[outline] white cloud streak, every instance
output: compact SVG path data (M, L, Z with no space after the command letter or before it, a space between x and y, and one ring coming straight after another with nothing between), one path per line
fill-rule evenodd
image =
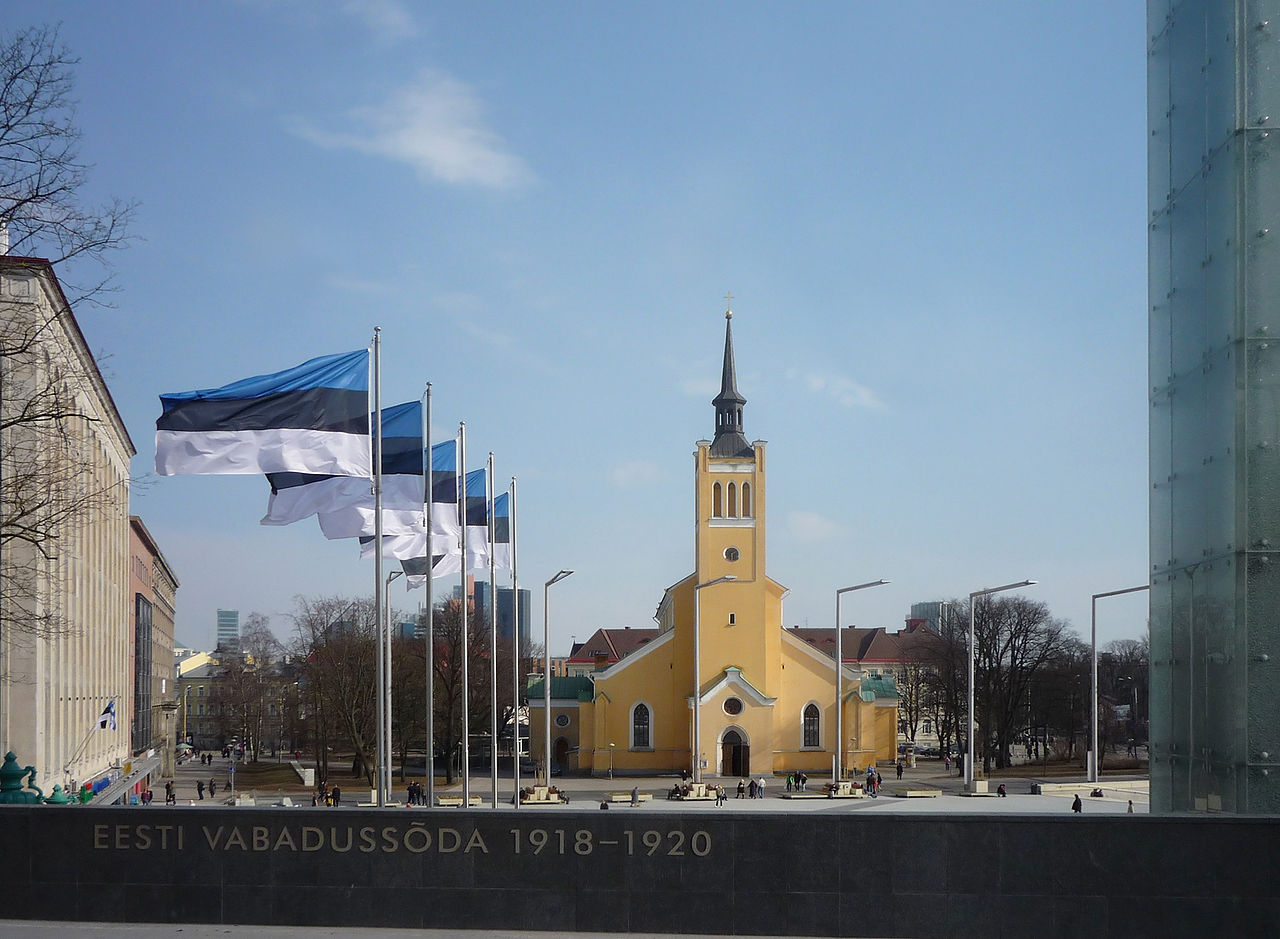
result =
M397 40L415 37L418 32L416 24L408 8L398 0L346 0L341 8L344 13L358 20L374 35L385 40Z
M798 382L811 393L830 398L845 408L860 408L870 410L882 410L887 406L872 390L857 382L841 376L833 376L814 371L802 372L797 369L790 369L786 372L788 379Z
M799 541L829 541L841 536L844 532L840 526L828 518L816 512L801 510L789 512L787 516L788 530L792 537Z
M427 70L414 82L395 91L385 104L359 108L348 112L350 130L326 131L302 121L294 128L301 137L328 149L346 149L410 165L426 180L507 190L531 181L533 175L520 158L505 152L504 140L485 125L482 104L468 85L437 70Z
M662 475L661 469L655 461L632 461L614 466L609 473L612 484L617 488L624 489L650 484L659 480Z

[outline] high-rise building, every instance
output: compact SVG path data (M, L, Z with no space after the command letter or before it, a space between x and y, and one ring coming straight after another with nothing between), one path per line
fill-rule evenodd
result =
M497 627L499 636L511 639L516 618L515 595L512 588L498 586L496 590L497 598ZM519 615L520 647L525 650L529 649L531 622L531 594L529 590L521 588L519 592ZM477 579L474 586L475 609L477 617L487 617L490 604L489 584L487 580Z
M1280 502L1280 203L1280 19L1265 16L1267 6L1240 0L1151 0L1148 5L1150 452L1151 803L1154 812L1280 813Z
M238 610L228 610L218 609L216 614L217 618L217 646L224 651L235 651L239 649L240 637L239 614Z

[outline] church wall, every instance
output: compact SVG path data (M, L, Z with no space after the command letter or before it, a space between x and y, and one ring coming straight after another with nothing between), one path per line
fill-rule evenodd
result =
M775 762L777 770L816 772L830 772L835 741L834 662L823 661L813 656L783 649L781 690L775 709L776 731L776 747ZM810 701L818 705L820 714L819 734L820 748L810 749L803 748L803 710Z
M595 752L594 772L608 771L609 743L614 743L613 763L615 772L668 772L690 767L689 748L690 720L687 699L691 693L692 673L691 658L681 670L674 642L648 651L608 678L597 680L593 741ZM632 709L636 702L642 702L650 708L650 748L632 748Z

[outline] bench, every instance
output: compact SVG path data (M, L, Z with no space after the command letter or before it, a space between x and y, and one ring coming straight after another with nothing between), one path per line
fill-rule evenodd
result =
M686 793L683 789L680 797L682 801L715 801L717 797L716 792L716 787L710 787L703 783L693 783L688 786L688 790Z
M436 797L436 805L442 807L460 807L464 804L462 795L441 795ZM482 804L482 800L480 796L471 796L469 802L470 806L478 806Z
M895 795L904 798L935 798L941 795L941 789L921 787L905 787L892 790Z
M559 791L545 786L535 786L521 790L521 804L559 804L567 801Z
M614 803L629 803L633 800L630 792L615 792L607 794L607 801ZM642 802L652 800L652 793L640 793L637 798Z

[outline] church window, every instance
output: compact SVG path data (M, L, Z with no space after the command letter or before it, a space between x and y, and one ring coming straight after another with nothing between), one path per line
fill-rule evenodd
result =
M728 616L728 624L732 626L736 624L736 614L731 612Z
M650 712L648 706L642 703L637 703L633 709L632 720L632 734L631 747L636 748L651 748L650 727Z
M752 517L751 493L751 488L750 483L744 482L741 488L741 510L742 517L747 518Z
M740 559L740 551L735 547L731 546L726 548L723 554L727 561L734 562Z
M556 726L560 728L564 728L568 726L570 722L570 717L566 714L560 714L556 716L555 721Z
M816 704L810 703L805 708L803 714L803 747L820 747L820 712Z
M712 513L713 517L723 517L722 492L722 488L720 482L715 482L713 489L713 508Z
M731 697L726 699L723 705L723 709L725 713L731 716L735 716L743 712L744 706L742 700L736 697Z
M728 498L727 513L728 517L733 518L738 517L737 500L737 495L735 483L729 483L728 488Z

